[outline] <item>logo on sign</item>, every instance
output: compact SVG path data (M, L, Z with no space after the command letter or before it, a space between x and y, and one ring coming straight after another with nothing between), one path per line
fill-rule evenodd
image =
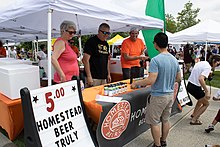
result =
M118 103L109 111L104 120L101 127L101 132L104 138L109 140L114 139L116 139L120 137L122 133L126 130L130 117L131 111L130 107L131 107L129 102L124 100Z

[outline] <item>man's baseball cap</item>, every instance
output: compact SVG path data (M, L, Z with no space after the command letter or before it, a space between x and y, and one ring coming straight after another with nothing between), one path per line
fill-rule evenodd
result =
M139 31L139 28L137 27L131 27L130 32L135 31Z

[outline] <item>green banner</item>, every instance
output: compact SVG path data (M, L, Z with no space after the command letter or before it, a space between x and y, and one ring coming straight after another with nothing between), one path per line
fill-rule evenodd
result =
M164 4L164 0L148 0L145 12L146 15L149 16L160 19L164 21L164 33L165 31L165 13ZM149 57L152 58L158 54L158 51L154 48L153 41L154 37L157 33L163 31L159 29L155 29L153 30L144 30L142 31L145 41L148 51Z

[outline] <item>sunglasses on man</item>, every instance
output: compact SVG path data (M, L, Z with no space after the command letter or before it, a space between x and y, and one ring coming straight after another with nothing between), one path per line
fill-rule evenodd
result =
M64 31L69 33L69 35L75 35L76 33L76 31L70 31L66 30Z
M112 33L104 31L100 30L99 31L101 32L105 35L110 35Z

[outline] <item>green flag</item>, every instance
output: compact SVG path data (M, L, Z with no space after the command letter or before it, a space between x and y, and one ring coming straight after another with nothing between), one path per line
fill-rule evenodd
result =
M164 21L164 31L166 30L165 27L165 15L164 4L164 0L148 0L145 12L146 15L149 16L160 19ZM153 41L154 37L157 33L163 31L159 29L155 29L153 30L144 30L142 31L145 41L148 51L150 58L152 58L158 54L158 51L154 48Z

